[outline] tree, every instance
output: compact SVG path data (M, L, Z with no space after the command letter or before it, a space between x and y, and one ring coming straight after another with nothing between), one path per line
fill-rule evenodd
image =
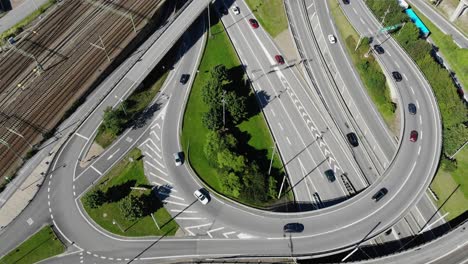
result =
M141 197L133 195L129 195L125 197L120 201L119 206L120 210L124 217L125 218L130 221L134 221L139 218L143 216L144 210L145 207L144 202L141 198Z
M224 82L228 81L228 77L227 70L225 66L226 65L218 64L220 65L216 65L211 71L211 74L212 78L217 80L222 84L224 84Z
M273 177L271 175L268 179L268 196L272 199L276 199L277 195L278 195L277 190L277 180Z
M463 124L459 124L451 127L444 128L444 132L443 143L444 152L449 156L454 154L464 143L468 138L468 128Z
M225 97L226 102L226 108L230 115L234 123L237 124L239 123L246 118L247 114L247 108L246 104L247 98L243 96L239 96L234 92L232 91L227 93Z
M242 185L239 178L235 173L231 172L223 172L220 178L222 191L236 198L240 196L240 191L242 187Z
M218 109L220 108L211 107L208 111L208 112L203 113L202 120L203 125L208 129L214 131L215 131L219 130L223 125L223 116L222 110Z
M104 111L103 122L102 124L104 128L113 134L116 135L120 134L123 130L124 126L126 122L124 115L124 113L119 109L112 109L111 107L107 107Z
M105 203L105 195L103 191L99 189L90 193L84 197L84 205L94 209L97 208Z
M217 154L217 161L219 168L224 170L238 172L244 172L244 171L246 167L246 160L244 156L242 155L237 154L228 149L223 150Z
M217 79L212 78L203 86L202 91L202 98L205 104L206 103L210 108L221 106L222 102L223 90L222 82Z
M260 171L260 167L256 163L252 163L250 167L244 172L242 178L244 187L242 190L242 195L246 198L255 201L262 202L267 200L267 191L265 188L265 183L266 175Z

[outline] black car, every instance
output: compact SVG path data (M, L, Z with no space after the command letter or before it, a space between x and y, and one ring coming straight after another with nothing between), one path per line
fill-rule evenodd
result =
M391 73L393 74L392 75L396 82L398 82L402 81L402 77L400 73L396 71L395 71Z
M379 45L374 45L374 49L378 54L382 54L384 53L384 49Z
M355 133L351 132L346 135L349 142L353 147L357 147L359 145L358 140L358 139Z
M300 223L289 223L285 225L283 229L285 231L283 232L294 233L299 233L303 231L304 229L304 225Z
M329 182L334 182L336 178L335 179L335 174L333 170L331 169L327 170L324 173L326 177Z
M388 192L389 191L385 188L381 188L383 189L380 189L377 193L372 196L372 199L374 199L376 203L377 202L385 196Z
M410 114L415 115L417 111L416 105L412 103L409 103L408 106L408 110Z
M351 2L348 0L343 0L343 3L347 5L348 4Z
M182 74L180 79L180 83L185 84L188 82L190 75L188 74Z

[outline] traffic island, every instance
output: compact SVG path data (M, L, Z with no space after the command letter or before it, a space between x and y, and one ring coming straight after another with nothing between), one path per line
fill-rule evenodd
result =
M111 233L123 236L131 237L154 236L172 236L176 233L178 226L171 216L163 206L163 204L156 194L157 190L150 185L144 173L143 158L141 151L138 149L133 149L103 177L99 181L95 186L86 192L81 198L81 202L88 215L97 225Z

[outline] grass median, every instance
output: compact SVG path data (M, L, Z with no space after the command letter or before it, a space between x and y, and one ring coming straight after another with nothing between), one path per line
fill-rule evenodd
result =
M112 233L124 236L132 237L145 236L169 236L174 235L178 228L177 223L172 220L171 216L161 204L151 188L148 181L144 175L144 171L142 155L140 149L133 149L124 159L117 164L92 188L81 198L83 206L90 217L100 226L104 229ZM142 216L130 221L122 212L120 204L125 198L132 196L148 199L155 201L157 206L152 206L145 210ZM102 191L105 196L100 205L93 209L85 200L96 191Z
M267 0L269 1L261 0L246 0L247 4L254 14L259 21L263 28L274 38L279 35L283 31L288 29L288 23L286 15L283 4L283 0Z
M65 247L60 240L59 240L50 226L46 226L39 231L28 239L22 243L22 244L0 259L0 263L5 264L31 264L36 263L42 260L55 256L64 252L65 251Z
M339 6L337 0L328 0L330 6L330 10L341 37L345 40L346 48L351 57L353 63L359 74L370 97L379 111L387 125L394 133L398 133L399 129L396 123L395 106L391 99L389 88L387 84L385 75L384 75L380 66L373 56L363 57L369 51L369 45L365 45L365 40L356 51L355 49L359 39L359 35L349 22Z
M454 42L452 37L443 33L442 31L420 12L416 8L412 7L426 26L430 29L431 33L430 37L439 50L440 51L451 68L456 74L457 79L459 80L463 87L468 88L468 49L462 49Z
M185 111L181 139L184 151L186 151L191 166L203 181L218 192L223 194L220 178L221 177L217 169L204 153L204 146L210 130L203 125L203 114L209 110L209 106L203 102L202 93L204 85L210 80L210 72L216 65L224 65L227 69L229 77L237 83L242 83L238 89L242 89L250 94L249 107L256 108L256 113L237 125L234 129L237 140L243 145L242 149L249 149L247 156L248 160L269 160L272 154L274 144L268 127L264 118L263 114L259 109L253 93L249 84L242 81L244 74L244 70L227 35L221 22L213 17L211 31L214 36L208 39L199 68L199 72L195 78L190 94ZM273 160L273 170L276 175L274 175L280 182L282 175L282 163L277 154L275 154ZM247 204L258 206L265 206L275 202L275 200L260 204L246 199L239 198L237 200ZM290 198L287 195L285 199Z

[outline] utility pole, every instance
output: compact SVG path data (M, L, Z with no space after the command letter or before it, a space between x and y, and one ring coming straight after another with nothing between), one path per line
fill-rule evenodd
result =
M272 167L272 165L276 149L276 144L274 141L273 151L271 157L269 168L268 173L268 175L270 175Z
M223 97L222 101L223 107L223 130L225 127L225 96L226 92L224 89L223 93Z
M125 101L121 100L123 99L117 96L114 97L117 98L120 102L120 104L125 115L127 116L127 113L125 109L124 102Z
M389 12L390 12L389 7L390 9L390 4L385 12L383 17L382 18L382 22L381 20L382 27L386 16Z
M106 48L105 47L101 36L99 36L99 40L100 40L102 46L100 46L96 44L90 42L90 45L96 48L103 50L105 53L108 61L110 62L111 60Z
M209 37L212 38L211 30L210 15L210 7L211 3L209 3L207 8L208 10L208 29Z
M31 148L32 150L34 147L23 135L16 131L10 128L5 127L8 131L20 137L25 141L27 142L27 143Z

